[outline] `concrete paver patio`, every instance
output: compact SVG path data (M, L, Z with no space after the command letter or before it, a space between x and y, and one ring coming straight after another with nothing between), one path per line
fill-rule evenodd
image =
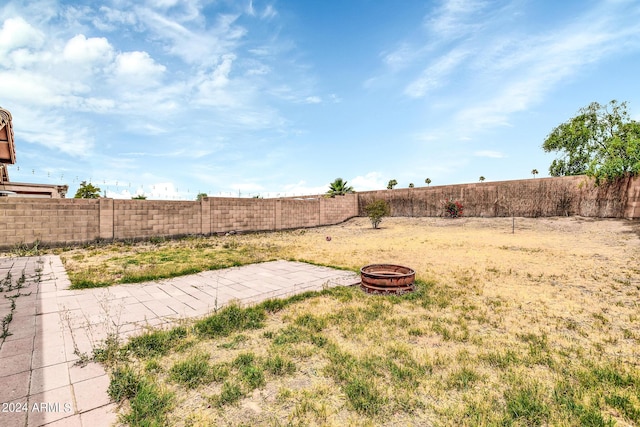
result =
M0 259L0 315L3 320L0 343L0 426L110 426L116 421L115 405L106 394L109 378L102 366L94 362L81 366L77 363L82 355L89 355L111 333L116 333L123 339L155 327L171 326L182 319L202 317L235 300L244 305L268 299L284 297L310 290L320 290L326 287L355 285L361 281L356 273L296 262L277 261L206 272L170 279L96 289L69 290L70 283L59 256L42 256Z

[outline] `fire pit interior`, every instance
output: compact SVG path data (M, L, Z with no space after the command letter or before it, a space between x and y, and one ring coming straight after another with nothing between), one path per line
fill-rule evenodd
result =
M410 268L398 265L388 264L371 264L361 268L361 288L368 293L379 294L401 294L414 291L415 287L415 271Z

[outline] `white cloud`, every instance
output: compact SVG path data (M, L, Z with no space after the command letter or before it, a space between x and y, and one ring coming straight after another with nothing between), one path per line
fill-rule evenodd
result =
M115 64L114 74L117 83L126 83L124 84L146 87L156 85L159 81L166 70L166 66L156 63L147 52L141 51L134 51L132 52L125 52L118 54L115 60Z
M180 0L147 0L147 4L152 7L161 8L168 8L173 7L180 3L182 1Z
M228 188L235 190L236 194L239 190L241 194L252 193L258 193L265 190L261 184L253 182L247 182L239 183L235 183L231 183Z
M421 54L412 59L410 52L399 51L399 63L405 56L415 62L428 59L424 57L427 53L440 52L437 60L432 60L405 89L404 94L416 98L424 97L437 89L445 86L454 102L446 106L451 119L429 129L424 135L432 138L441 135L458 140L468 135L496 128L511 126L512 115L526 110L544 101L546 96L560 85L608 58L633 51L640 46L640 9L627 7L629 3L620 2L601 4L592 9L586 9L583 15L576 17L567 25L538 32L525 33L515 28L504 30L504 23L518 15L518 2L503 2L489 9L484 1L447 0L425 20L427 27L435 37L424 39L425 47ZM430 110L442 114L442 109L431 104Z
M63 50L63 56L65 60L75 63L92 63L96 62L101 63L110 62L114 55L113 48L106 38L91 38L87 39L83 34L79 34L68 41Z
M250 96L251 88L247 85L241 88L238 84L231 85L232 81L230 78L233 62L236 58L234 54L223 55L222 61L209 73L199 77L196 89L197 94L195 100L198 104L210 106L223 107L240 107L242 104L242 99Z
M282 196L286 195L290 196L295 195L317 195L326 193L328 189L328 184L324 186L309 186L305 180L301 180L296 183L292 184L286 184L283 186L284 194L279 194Z
M383 62L393 70L401 70L413 63L413 61L421 55L421 49L419 49L415 46L406 42L402 42L398 48L388 53L383 53Z
M495 70L490 66L483 71L489 74L494 72L503 76L492 97L482 99L481 103L472 104L458 113L456 121L466 123L469 127L476 130L499 126L508 126L510 114L523 111L543 99L545 95L561 82L566 80L590 65L624 48L624 41L634 40L635 44L640 44L640 25L636 24L637 35L629 35L628 29L622 30L606 26L608 21L589 17L589 26L580 20L576 25L553 34L522 41L522 44L495 61Z
M229 82L229 76L231 72L233 62L236 58L236 56L232 54L227 54L222 57L222 61L215 69L212 74L211 78L208 83L214 88L218 88L226 86Z
M265 9L261 15L262 20L263 19L270 19L274 17L278 14L277 10L271 5L268 5Z
M63 118L55 114L43 114L33 111L29 111L22 109L12 111L14 118L14 130L16 134L16 142L25 141L29 143L37 144L48 149L57 150L65 154L75 157L85 158L90 156L92 152L94 142L91 134L87 128L69 123Z
M32 26L21 17L11 18L5 20L0 31L0 55L4 50L5 52L20 48L38 48L44 43L45 37L43 33Z
M32 106L59 106L71 103L75 93L87 91L87 87L80 83L66 82L58 80L53 76L42 73L19 70L11 72L0 72L0 92L4 98Z
M173 182L157 182L152 184L144 189L144 193L148 199L161 200L171 200L180 199L181 196Z
M485 0L444 0L436 12L425 20L428 29L440 36L450 39L454 39L475 31L482 26L482 20L479 19L478 12L482 11L488 4Z
M310 96L305 99L305 101L306 103L311 104L317 104L322 103L322 99L320 97L316 96Z
M507 155L503 153L498 151L486 150L480 150L475 152L474 151L474 156L478 157L497 158L505 158L508 156Z
M249 0L249 1L248 5L246 9L246 13L251 16L255 16L256 14L255 10L253 6L253 0Z
M450 73L454 72L457 66L469 55L467 51L456 49L446 54L424 70L419 78L410 83L405 90L406 95L416 98L425 96L428 92L441 86L447 81Z
M105 6L99 8L100 15L93 18L92 22L94 26L100 30L105 31L116 31L120 25L124 25L129 28L135 28L138 23L138 19L134 11L128 10L121 10L112 8Z
M180 58L187 63L205 65L213 63L222 55L232 52L248 32L245 28L236 24L239 14L219 14L214 23L206 28L189 21L189 26L171 16L159 13L147 8L136 8L138 18L143 24L152 33L154 38L162 41L168 53Z
M348 180L348 185L353 186L354 190L359 191L364 191L385 189L387 184L384 181L381 173L377 172L370 172L362 176L357 176L349 181Z
M90 111L100 113L107 113L115 110L117 106L116 101L112 99L88 97L89 98L84 98L82 103L78 108L85 111Z

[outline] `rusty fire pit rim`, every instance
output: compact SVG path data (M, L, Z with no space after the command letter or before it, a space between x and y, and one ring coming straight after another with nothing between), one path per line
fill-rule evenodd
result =
M415 291L415 272L412 268L400 265L387 263L381 263L379 264L370 264L365 266L360 269L362 281L360 285L361 289L370 294L399 295L409 292Z
M375 264L370 264L363 266L360 270L361 275L364 274L381 274L375 271L365 271L365 269L373 267L394 267L408 270L405 272L403 272L400 274L409 276L411 275L415 275L415 270L409 267L403 266L398 264L384 263L373 263ZM384 273L380 275L385 276ZM396 277L398 275L393 275Z

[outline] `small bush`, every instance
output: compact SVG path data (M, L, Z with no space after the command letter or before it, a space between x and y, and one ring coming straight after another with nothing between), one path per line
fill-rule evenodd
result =
M457 218L463 215L463 205L459 202L458 201L446 200L444 205L445 215L446 215L452 218Z
M388 204L385 200L380 199L372 202L367 205L364 209L364 211L371 221L373 228L377 229L382 220L383 217L390 215L390 208Z

